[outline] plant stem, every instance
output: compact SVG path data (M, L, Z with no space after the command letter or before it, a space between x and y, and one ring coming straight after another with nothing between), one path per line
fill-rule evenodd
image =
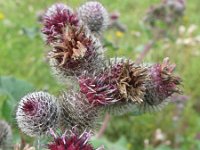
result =
M97 138L101 138L105 131L107 127L109 121L111 117L110 116L108 113L106 113L103 123L97 135Z
M135 62L137 64L141 63L145 57L151 49L155 42L153 41L155 40L150 40L144 47L143 51L142 51L138 57Z

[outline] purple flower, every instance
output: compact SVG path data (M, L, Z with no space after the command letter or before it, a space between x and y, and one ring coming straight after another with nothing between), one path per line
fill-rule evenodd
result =
M54 137L54 141L49 144L48 145L48 149L53 150L94 150L94 148L88 142L91 136L91 132L87 132L85 131L80 135L74 131L74 129L71 130L66 132L61 136L56 135L53 130L50 130L50 132L53 136Z
M43 26L42 33L46 35L46 40L48 44L53 43L57 41L62 41L63 39L63 33L64 33L66 29L65 29L67 25L76 26L77 26L79 21L78 20L77 15L74 13L73 13L72 9L65 5L60 3L61 4L55 4L50 7L47 11L43 18Z
M144 103L143 103L139 106L142 113L143 112L150 111L154 111L161 108L168 102L168 98L171 96L175 93L180 93L181 91L179 87L181 83L181 78L173 74L176 65L174 64L170 64L169 62L169 58L165 58L161 64L155 64L149 67L149 73L150 79L148 83L146 85L146 91L144 97Z
M103 108L111 113L117 114L121 114L123 113L131 110L133 105L142 103L143 101L143 97L145 93L145 84L148 80L148 75L147 68L145 67L136 65L128 60L124 60L116 59L116 61L111 62L102 72L97 74L91 75L83 75L79 77L79 80L80 90L86 97L89 103L90 103L95 106L99 106Z
M116 62L112 64L102 71L100 74L94 75L92 77L85 75L81 76L79 79L79 83L81 91L81 92L85 94L89 102L93 104L94 105L106 105L112 103L116 103L119 101L130 101L138 103L140 103L143 101L142 98L144 94L145 90L145 83L148 78L147 71L146 67L137 66L132 63L129 61L122 61L120 62Z
M156 88L157 92L161 94L166 98L170 96L174 93L176 93L180 92L179 88L176 86L181 84L181 79L177 76L174 75L173 72L175 68L176 65L174 64L170 64L169 62L169 58L165 58L162 64L156 64L151 67L150 68L149 72L153 83L153 86Z

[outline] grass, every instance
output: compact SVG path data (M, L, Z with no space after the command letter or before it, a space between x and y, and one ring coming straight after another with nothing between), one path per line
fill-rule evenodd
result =
M200 62L199 56L200 50L200 44L190 46L176 45L176 36L174 39L167 42L164 40L159 40L145 59L144 62L149 62L162 61L163 58L169 56L172 62L177 63L177 71L183 79L184 83L184 93L190 96L190 98L178 122L173 122L173 117L176 112L176 107L172 104L159 113L147 114L137 117L130 115L112 118L106 133L109 140L113 141L117 140L120 136L125 136L130 145L130 149L144 149L144 140L149 139L152 145L156 145L152 140L155 130L159 128L163 130L167 137L171 142L171 146L175 148L185 149L196 149L199 144L195 138L197 133L200 132L200 120L199 116L200 110L200 104L198 101L200 97L200 68L199 70ZM56 1L50 0L49 1L43 0L39 1L31 0L22 1L18 0L8 0L6 1L0 1L0 13L3 14L4 18L0 20L0 33L1 37L0 42L0 75L13 76L27 81L34 84L37 90L47 89L56 95L61 88L52 75L44 56L49 47L45 46L40 33L41 26L37 21L37 12L46 8ZM122 0L109 1L107 0L102 0L102 2L106 8L110 11L118 10L121 14L120 20L127 25L128 31L120 37L116 36L116 31L110 31L106 33L105 38L110 41L114 42L117 46L117 50L108 49L107 54L109 57L118 56L124 56L135 59L141 46L149 41L150 36L146 31L141 24L141 22L147 8L152 4L159 2L159 0ZM198 13L200 6L200 0L187 1L187 9L182 24L188 28L191 24L200 25L200 19ZM76 7L85 2L82 0L70 0L66 1L62 1L75 8ZM137 37L132 34L137 31L141 33L141 36ZM194 34L196 35L200 35L199 27Z

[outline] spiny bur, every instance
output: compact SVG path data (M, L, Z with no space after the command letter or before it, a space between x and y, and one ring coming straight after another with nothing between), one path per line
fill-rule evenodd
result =
M16 114L16 118L19 128L25 133L30 136L38 136L46 134L50 127L51 128L56 128L57 124L59 118L60 110L56 101L57 101L55 97L46 92L35 92L27 95L22 98L18 105L18 106Z
M95 33L100 34L108 27L109 21L109 16L107 11L103 6L101 3L94 1L89 1L91 2L87 2L81 6L78 10L78 14L80 19L82 20L84 24L86 24L92 33Z

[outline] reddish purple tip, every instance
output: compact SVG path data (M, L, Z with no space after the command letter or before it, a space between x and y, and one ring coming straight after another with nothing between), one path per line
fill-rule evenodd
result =
M169 58L165 58L162 64L157 64L153 65L150 69L150 75L153 81L153 83L159 93L163 94L167 97L172 95L173 93L178 92L176 93L180 92L177 86L181 84L181 79L177 76L174 75L173 72L175 68L176 65L174 64L170 64L169 62Z
M58 136L52 131L51 130L51 135L52 134L54 138L54 142L50 143L48 146L49 149L52 150L94 150L92 146L89 143L88 145L88 141L91 135L90 132L85 132L81 134L83 135L78 135L72 131L69 132L71 133L65 134L64 135L60 137L56 137ZM52 133L53 132L53 135Z
M62 40L62 37L65 30L65 27L68 25L77 26L78 24L78 20L77 15L73 13L71 9L67 6L63 4L56 4L52 6L47 10L47 11L43 18L43 26L44 26L42 30L43 34L45 34L47 39L47 43L51 43L55 41L56 40Z
M27 101L23 103L22 108L22 109L24 112L26 114L30 116L34 116L37 111L38 107L38 105L35 101L30 99L30 100Z
M106 74L100 74L99 76L95 77L81 76L79 79L80 91L84 94L85 94L89 103L93 105L105 105L111 102L116 98L112 97L114 96L117 89L117 86L114 84L109 84L110 78L110 76Z

